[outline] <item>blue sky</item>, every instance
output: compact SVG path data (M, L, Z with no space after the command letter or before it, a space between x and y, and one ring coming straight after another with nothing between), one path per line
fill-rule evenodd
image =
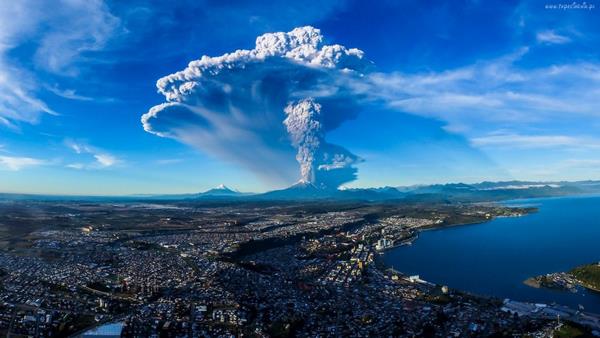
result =
M294 153L282 152L290 166L277 163L256 146L239 142L224 147L204 144L216 138L161 137L144 130L140 118L154 106L167 102L156 86L156 80L186 68L189 61L255 47L255 37L272 32L286 32L307 25L319 28L325 43L360 49L372 67L353 80L349 93L362 99L342 102L353 105L346 116L323 109L324 118L340 119L324 136L327 142L364 161L351 164L358 168L357 179L345 185L356 187L493 180L563 180L600 179L600 12L599 3L568 2L536 1L322 1L305 3L281 1L66 1L59 6L53 1L26 1L0 3L0 192L89 194L174 193L202 191L222 183L244 191L262 191L286 186L301 177L296 171L274 178L295 164ZM177 130L195 130L194 121L177 119ZM340 80L336 75L315 81Z

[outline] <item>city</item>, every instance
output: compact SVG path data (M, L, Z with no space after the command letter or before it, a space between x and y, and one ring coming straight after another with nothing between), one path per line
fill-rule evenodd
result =
M104 324L118 323L123 337L154 336L307 336L464 336L534 334L553 328L554 317L499 299L468 294L406 275L382 264L379 253L389 247L411 243L420 230L472 222L482 222L500 216L519 216L536 210L508 208L494 205L447 205L431 206L400 204L336 203L282 204L256 203L225 205L204 205L198 202L148 203L31 202L2 202L1 222L22 230L17 236L13 230L4 240L0 263L2 273L0 297L2 302L0 326L3 334L11 336L62 336L77 335ZM598 330L598 316L585 322Z

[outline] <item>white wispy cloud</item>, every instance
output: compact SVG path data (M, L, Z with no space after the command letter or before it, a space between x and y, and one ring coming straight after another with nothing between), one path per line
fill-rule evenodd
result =
M18 171L25 168L38 166L46 164L47 162L43 160L29 157L2 156L0 156L0 168L13 171Z
M579 149L596 149L600 148L600 139L588 137L561 135L528 134L508 133L493 133L484 136L476 137L470 139L471 145L478 147L499 147L522 148L556 148L561 147Z
M105 167L109 167L114 165L118 163L118 159L114 156L106 153L99 153L93 155L96 160L101 166Z
M81 170L85 168L86 166L85 164L81 163L71 163L66 165L67 168Z
M41 113L45 113L53 115L57 115L57 113L46 105L46 103L36 97L35 93L37 89L37 85L35 80L31 74L21 69L9 65L5 63L2 57L2 51L0 48L0 124L8 127L12 129L17 129L15 122L36 123Z
M94 162L88 163L83 163L79 162L68 164L67 167L73 169L98 169L111 167L123 162L118 158L118 157L98 148L89 145L81 142L76 142L72 140L66 140L65 144L77 154L86 154L91 156L94 160Z
M536 38L539 43L550 44L565 44L571 42L571 40L568 36L561 35L552 30L544 30L546 31L541 31L536 34Z
M531 135L509 134L502 134L498 135L491 135L473 138L472 137L471 142L474 146L481 147L510 147L533 148L553 148L559 146L571 146L581 144L580 140L573 137L562 135Z
M94 99L94 98L88 96L84 96L77 93L75 90L71 89L60 89L56 87L47 87L48 90L58 96L68 99L73 100L86 101L90 101Z
M105 47L108 40L119 24L119 20L110 14L107 6L100 0L76 0L57 3L31 0L0 2L0 124L12 128L17 128L18 122L36 123L42 114L57 114L39 96L40 92L47 88L33 70L41 69L54 76L60 77L76 75L78 71L77 64L82 54L99 50ZM26 44L32 47L31 55L14 57L10 52ZM54 93L72 99L81 99L85 96L67 92ZM22 60L33 60L33 64ZM18 53L28 53L25 49Z
M492 60L484 61L456 69L439 72L409 74L397 73L373 73L367 79L368 83L357 84L357 91L364 93L372 100L381 102L391 108L404 112L437 119L446 122L448 130L460 131L470 137L482 135L495 129L512 129L519 130L533 124L566 124L574 119L596 121L600 118L600 102L597 98L600 93L600 64L589 62L580 62L523 69L514 64L529 51L526 47L514 53Z

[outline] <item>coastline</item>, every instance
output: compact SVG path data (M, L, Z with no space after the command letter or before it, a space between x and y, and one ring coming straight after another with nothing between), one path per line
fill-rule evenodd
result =
M580 287L596 293L600 293L600 288L595 287L573 276L568 273L550 273L552 274L530 277L523 281L523 285L524 284L530 287L538 289L542 288L554 290L575 292L573 288L575 285ZM566 274L570 276L574 282L573 287L561 286L557 285L554 283L547 283L540 280L540 279L549 275L557 275L560 274Z
M482 300L493 300L498 301L502 310L507 312L542 320L555 320L557 312L561 319L570 322L596 330L600 329L600 315L595 312L584 311L576 307L550 302L539 303L530 301L520 301L518 297L503 298L492 294L480 294L458 288L451 288L451 293L467 295ZM382 256L390 250L408 244L418 239L420 231L436 230L467 225L485 224L498 218L527 216L531 214L539 212L539 208L530 208L531 205L510 206L506 206L510 208L520 209L525 209L528 211L517 216L504 216L500 215L481 220L451 224L434 224L416 229L414 234L408 242L404 241L400 244L388 247L380 251L377 260L379 264L375 265L382 271L388 270L400 275L404 279L409 280L408 274L393 266L386 263ZM446 286L438 281L434 283L420 278L417 271L414 271L418 278L418 281L439 287ZM523 282L534 289L543 287L534 282L533 277ZM579 285L591 291L600 293L600 290L581 283Z
M600 293L600 288L596 288L592 286L590 286L582 282L580 282L580 286L588 290L593 292Z
M377 254L375 260L376 262L375 267L383 273L390 270L397 274L404 276L408 276L406 273L386 264L382 257L388 252L402 246L412 245L414 241L418 240L420 232L439 230L448 228L473 225L484 224L499 218L518 217L524 217L540 211L537 207L510 207L507 208L520 210L524 212L516 216L510 216L498 215L483 219L476 220L469 222L465 222L450 224L446 224L442 223L438 224L432 224L421 227L415 228L409 237L399 240L399 242L376 251ZM465 290L455 289L454 292L469 295L477 298L489 300L494 299L501 300L494 296L486 295L474 294ZM433 283L426 280L421 280L422 282L434 285L438 283Z
M600 288L598 280L600 275L600 264L596 263L591 263L578 266L567 272L557 272L540 275L527 278L523 283L528 286L536 288L544 288L565 291L577 292L578 287L583 288L596 293L600 293Z
M458 223L446 224L442 223L438 224L433 223L422 227L414 228L414 233L409 237L403 239L399 239L400 243L392 245L377 251L381 255L390 250L406 245L410 245L419 238L419 233L427 231L431 231L457 227L475 225L488 223L497 219L501 218L524 217L539 211L538 208L532 207L507 207L510 208L519 209L527 212L514 216L496 215L489 218L482 219L476 220L469 222L462 222Z

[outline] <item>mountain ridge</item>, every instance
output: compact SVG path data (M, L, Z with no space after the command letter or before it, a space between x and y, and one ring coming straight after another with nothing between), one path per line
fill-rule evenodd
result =
M600 181L589 180L581 181L521 181L514 180L495 182L487 181L469 184L463 183L455 183L406 186L395 187L391 186L368 188L353 188L331 189L319 187L309 182L298 182L286 188L259 193L240 192L223 184L200 193L147 195L107 196L91 196L79 195L75 196L57 195L0 193L0 199L9 200L122 200L127 201L170 200L175 201L179 200L255 201L306 201L310 200L375 201L448 202L482 202L528 198L594 194L600 194Z

